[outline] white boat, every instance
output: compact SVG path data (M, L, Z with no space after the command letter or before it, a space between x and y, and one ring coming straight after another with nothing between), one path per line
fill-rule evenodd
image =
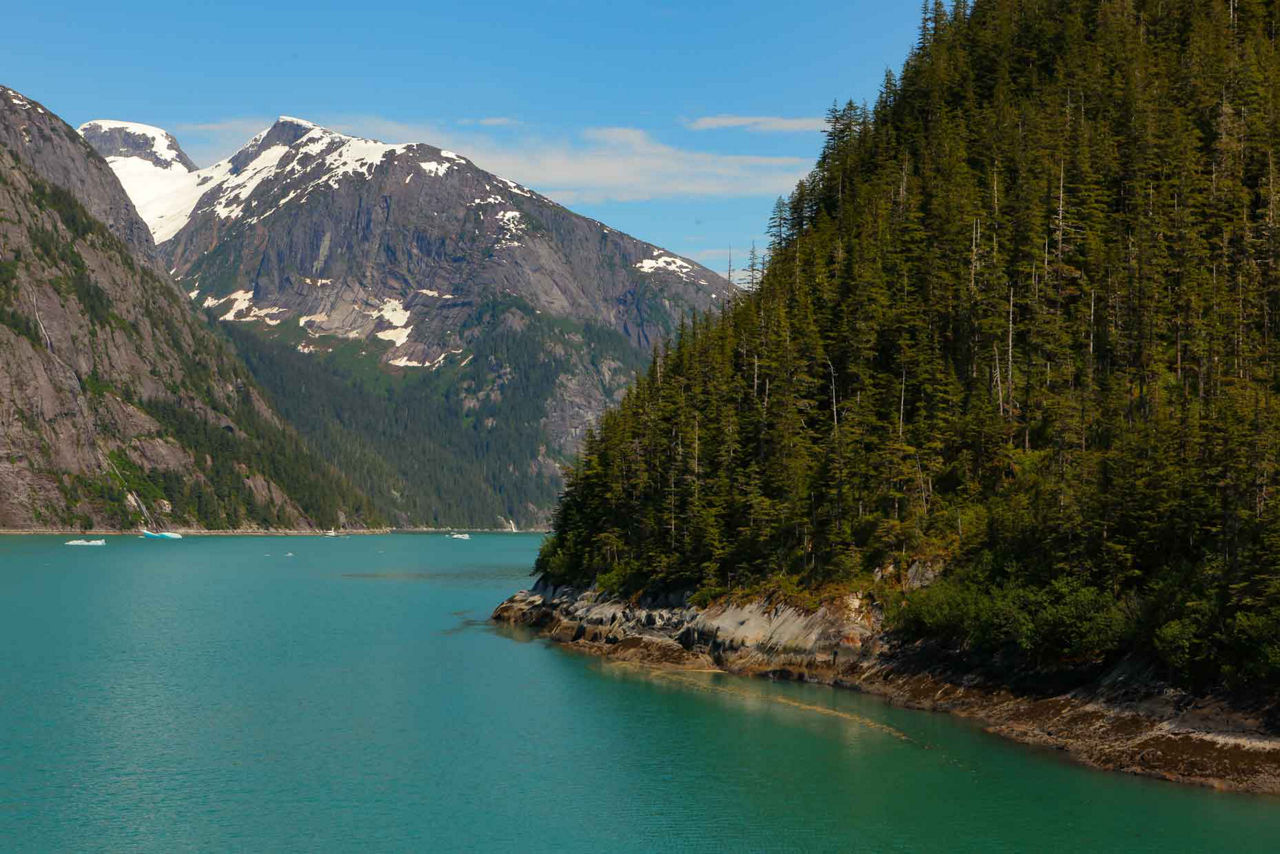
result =
M68 541L63 545L70 546L105 546L107 542L103 539L88 540L80 539Z
M463 540L470 540L471 538L469 533L450 532L447 536L452 539Z

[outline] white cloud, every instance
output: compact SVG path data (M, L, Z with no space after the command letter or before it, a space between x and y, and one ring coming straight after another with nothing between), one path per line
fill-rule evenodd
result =
M561 202L634 201L659 198L772 196L791 191L810 166L805 158L718 153L680 148L663 143L641 129L620 127L586 129L573 139L508 145L487 145L478 140L470 155L480 166L534 187Z
M492 127L507 126L513 126L521 124L519 120L509 117L503 117L488 117L476 119L462 119L457 122L461 125L475 125Z
M589 128L571 136L548 137L529 132L497 139L480 131L458 132L428 124L403 123L372 116L336 117L327 124L337 130L396 143L421 141L455 150L488 171L524 184L566 204L686 197L732 197L775 196L790 192L811 166L809 158L718 153L678 148L658 141L644 130L624 127Z
M653 199L705 197L762 197L789 193L811 166L809 158L722 153L682 148L663 143L644 130L626 127L587 128L575 134L548 136L525 130L496 137L474 126L461 131L431 124L405 123L374 116L304 116L336 131L393 143L424 142L456 151L485 169L531 187L564 204L638 201ZM197 164L206 165L229 155L275 119L239 119L175 126L174 133Z
M743 129L753 132L815 132L825 130L827 123L824 117L802 117L794 118L762 116L717 115L697 118L684 124L688 129L696 131L727 129Z

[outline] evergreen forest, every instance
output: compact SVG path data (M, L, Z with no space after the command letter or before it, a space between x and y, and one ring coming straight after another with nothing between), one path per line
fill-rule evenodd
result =
M695 601L761 593L812 602L853 590L870 591L903 637L928 639L973 659L1036 669L1091 668L1136 655L1193 687L1271 691L1280 681L1280 167L1280 3L1247 0L962 0L924 3L919 39L898 74L887 74L875 103L835 105L817 166L774 211L761 280L721 315L691 320L584 444L537 567L552 580L621 592L695 591Z

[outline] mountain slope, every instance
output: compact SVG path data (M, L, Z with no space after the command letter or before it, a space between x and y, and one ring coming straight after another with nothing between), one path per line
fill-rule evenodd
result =
M707 269L575 214L518 184L483 171L462 156L424 144L390 145L344 135L285 116L225 161L195 172L165 167L175 189L138 204L160 244L160 252L200 306L228 325L280 408L345 468L370 472L359 481L385 511L405 524L533 525L544 521L561 484L558 463L576 448L586 426L621 393L641 359L686 316L715 310L731 292L728 283ZM118 150L96 121L81 129L106 155ZM112 154L111 164L123 177L144 167ZM302 390L302 374L326 388L320 396ZM367 463L381 458L376 476Z
M1260 3L975 1L948 12L937 3L899 80L890 76L874 109L836 109L822 158L777 214L772 258L760 290L717 321L697 325L660 359L586 444L538 566L552 583L598 584L614 590L698 590L703 600L748 590L806 601L872 594L900 631L1003 673L1093 675L1128 655L1187 685L1275 696L1280 679L1280 382L1280 237L1274 167L1280 143L1280 9Z
M304 449L264 402L245 369L199 318L173 283L151 267L151 237L107 164L68 126L37 103L0 86L0 386L0 528L130 527L138 523L225 528L246 526L300 527L360 522L365 503L343 479Z
M0 123L0 143L12 152L20 152L24 163L43 181L67 190L83 205L91 216L100 221L137 256L150 262L154 259L155 247L147 226L138 215L129 197L120 191L119 181L101 158L93 156L93 150L80 135L46 111L43 106L10 89L0 87L0 108L6 120Z

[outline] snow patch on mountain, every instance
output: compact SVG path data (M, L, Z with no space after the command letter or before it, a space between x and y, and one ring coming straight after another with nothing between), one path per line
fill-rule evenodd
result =
M122 131L129 135L143 138L149 140L150 153L163 163L178 163L183 157L172 136L162 129L154 126L134 122L99 119L82 124L79 130L82 136L95 130L105 132L115 130Z
M287 312L287 309L279 307L259 308L254 307L250 310L248 314L242 317L233 318L239 322L260 321L265 323L269 326L277 326L283 321L275 315Z
M503 178L499 178L511 191L523 196L532 197L533 194L520 185L510 180Z
M186 224L195 205L211 186L212 178L203 171L193 172L172 168L162 170L144 160L136 158L112 158L107 161L120 180L138 212L151 231L157 245L172 237Z
M283 123L296 125L305 128L319 128L316 124L304 119L288 116L279 116L276 123Z
M410 312L404 308L402 301L398 299L386 299L378 312L374 314L374 317L379 317L386 320L394 326L401 327L406 325L410 316Z
M319 313L315 314L298 317L298 322L299 326L305 328L310 324L314 323L318 324L327 322L329 318L326 313Z
M394 343L396 347L403 346L407 341L412 331L413 326L404 326L406 327L385 330L375 333L375 337Z
M525 225L518 210L500 211L496 216L502 223L503 233L496 245L500 248L517 247L521 245L518 238L525 229Z
M289 150L288 146L276 145L268 148L260 153L251 163L239 172L232 174L228 173L221 181L222 186L220 196L214 206L214 210L223 220L234 220L243 214L247 201L259 184L275 172L281 160ZM219 166L230 162L224 161Z
M659 255L659 257L641 260L633 266L643 273L652 273L663 270L677 274L686 279L690 278L693 268L691 264L677 257L669 255Z
M301 164L302 155L325 153L322 169L325 175L324 182L337 189L342 178L355 175L370 177L375 169L389 154L394 156L413 147L408 145L390 145L370 140L350 137L320 128L314 128L303 140L303 146L293 160L290 171L297 172L311 172L311 168Z
M388 364L395 367L426 367L426 363L414 361L406 357L398 357L398 358L391 360Z
M181 208L198 179L172 137L162 129L140 123L110 120L95 120L80 126L79 133L87 138L110 134L115 141L125 140L126 148L115 147L116 151L136 151L130 154L108 154L107 161L157 241L162 224L174 221L175 208ZM172 233L182 226L180 222Z
M461 348L457 348L459 349L447 350L444 352L433 362L429 366L433 371L439 368L450 355L459 355L465 351Z
M224 303L231 302L231 307L229 311L218 319L225 321L234 320L239 313L246 310L253 304L253 290L238 290L223 298L207 297L203 304L203 308L208 309L222 306Z
M428 362L418 361L405 356L398 357L388 362L390 366L405 368L427 368L433 371L439 369L449 357L459 355L465 351L462 347L455 349L448 349L441 353L435 360ZM472 358L469 354L467 359L460 364L464 367Z

